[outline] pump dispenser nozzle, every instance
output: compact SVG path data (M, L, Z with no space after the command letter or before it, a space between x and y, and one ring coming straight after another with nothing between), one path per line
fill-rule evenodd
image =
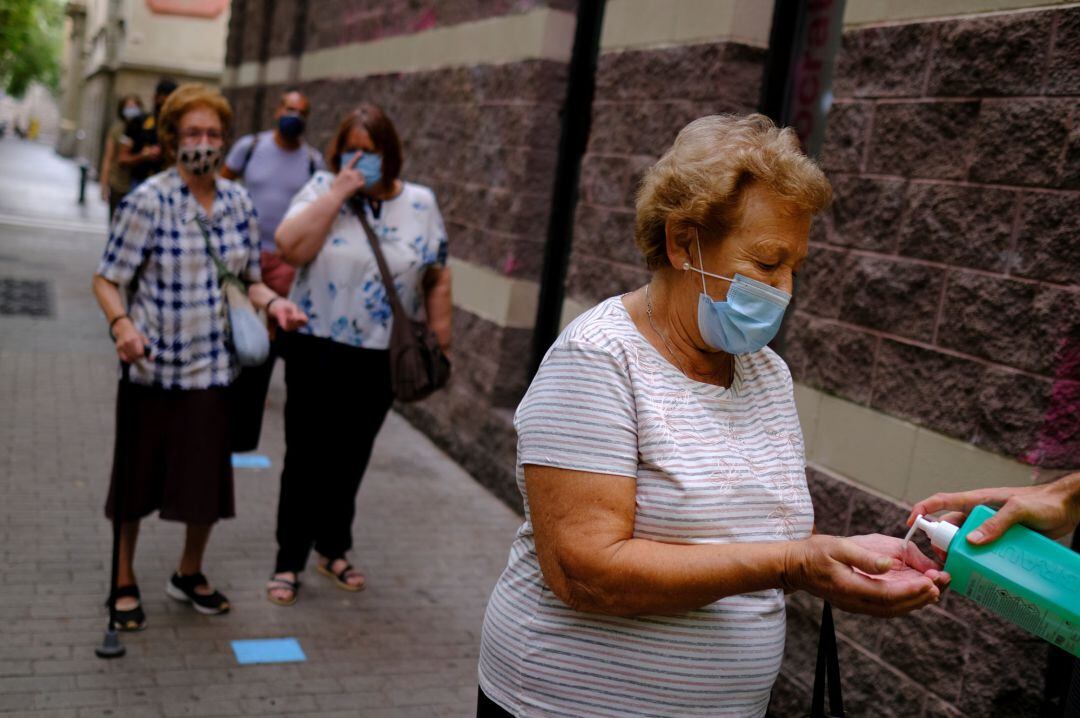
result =
M945 521L932 521L926 519L920 514L913 523L904 540L903 548L906 556L907 545L917 529L922 529L929 537L933 546L946 553L959 527Z

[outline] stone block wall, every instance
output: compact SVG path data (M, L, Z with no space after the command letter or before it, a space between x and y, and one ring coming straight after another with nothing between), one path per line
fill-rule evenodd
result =
M649 277L633 239L635 193L640 176L671 144L680 129L690 121L705 114L752 112L756 105L764 64L764 50L735 42L724 41L653 49L633 49L603 53L599 59L591 130L587 152L581 168L581 180L566 287L567 297L586 306L641 286Z
M235 136L269 127L277 96L289 85L306 93L312 104L307 140L322 151L346 113L364 100L380 104L395 123L404 145L403 177L433 188L449 233L451 260L506 279L539 282L560 128L560 110L566 90L566 61L525 58L519 61L375 74L365 73L362 67L342 68L335 76L284 83L231 86L227 92L236 114ZM506 326L459 306L454 311L453 379L449 388L418 404L399 409L511 505L520 506L513 478L515 443L511 412L528 385L532 328ZM547 8L573 10L574 1L480 2L476 0L430 3L335 0L316 3L309 0L303 40L304 53L395 37L402 39L435 28ZM244 34L261 33L268 15L270 60L290 55L298 0L275 0L272 7L246 0ZM258 41L249 39L229 45L231 67L258 60ZM251 124L258 89L265 93L259 128Z
M1080 176L1080 7L857 29L846 33L836 67L835 94L822 161L835 187L836 202L814 229L811 252L788 333L787 358L797 378L807 384L977 446L1042 467L1080 466L1080 419L1066 417L1080 393ZM1062 436L1062 421L1071 421L1073 439Z
M1080 360L1080 184L1076 180L1080 141L1080 7L854 29L846 32L835 69L835 95L821 161L835 188L835 203L816 225L788 330L785 356L797 381L977 446L1042 467L1080 466ZM847 710L856 716L1039 716L1042 709L1049 647L959 596L947 594L940 605L888 622L836 613ZM900 534L908 506L870 493L821 467L808 471L819 531L841 535L876 532ZM787 654L770 713L777 716L804 714L812 682L821 603L804 596L790 598Z

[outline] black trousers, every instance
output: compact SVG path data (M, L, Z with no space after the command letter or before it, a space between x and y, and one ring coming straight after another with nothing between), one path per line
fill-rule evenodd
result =
M373 443L392 403L387 351L362 349L307 335L284 334L286 363L285 457L280 490L276 533L278 549L275 572L304 570L312 547L325 557L338 558L352 547L352 524L355 513L356 495L371 454Z
M478 687L478 696L476 718L514 718L512 714L507 711L490 699L483 691L483 689Z
M259 445L268 391L276 361L281 354L282 337L271 340L269 357L262 365L251 367L243 367L237 379L231 386L232 419L231 423L233 451L238 452L254 451Z

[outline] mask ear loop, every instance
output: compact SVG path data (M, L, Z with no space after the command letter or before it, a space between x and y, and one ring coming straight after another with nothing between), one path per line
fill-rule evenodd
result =
M703 258L700 246L700 236L696 229L695 231L695 239L698 250L699 256L699 260L702 265L702 269L704 269ZM702 293L707 295L705 276L703 271L700 275L702 283Z

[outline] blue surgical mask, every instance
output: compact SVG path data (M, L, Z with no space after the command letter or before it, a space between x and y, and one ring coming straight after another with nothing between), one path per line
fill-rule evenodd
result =
M739 274L731 278L710 273L685 263L683 268L702 274L702 292L699 297L698 314L698 326L703 339L713 349L725 351L731 354L745 354L761 350L776 336L791 297L788 293ZM732 283L724 301L713 300L706 292L705 275ZM698 240L698 253L701 258L700 244Z
M379 183L382 177L381 172L382 160L380 155L368 152L364 152L354 169L363 175L365 183L365 187L370 188ZM340 165L342 169L350 166L353 160L359 152L357 151L344 152L341 156Z

